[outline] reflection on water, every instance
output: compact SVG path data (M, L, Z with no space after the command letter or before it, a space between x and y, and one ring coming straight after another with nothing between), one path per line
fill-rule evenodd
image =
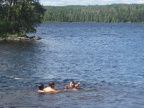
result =
M85 108L92 107L104 108L105 107L126 107L135 108L137 107L142 108L144 105L144 99L143 97L144 93L143 89L144 79L143 67L144 61L144 51L143 47L144 41L143 32L144 25L135 23L136 24L110 23L43 23L37 30L37 34L28 34L30 35L34 35L42 37L43 39L38 41L18 42L0 42L0 96L1 100L0 103L0 107L68 107L72 108L79 107ZM55 89L60 89L62 93L52 94L47 93L43 94L38 94L36 85L41 82L47 87L49 81L54 81L56 84ZM76 82L80 81L81 83L78 89L68 90L63 89L72 80Z

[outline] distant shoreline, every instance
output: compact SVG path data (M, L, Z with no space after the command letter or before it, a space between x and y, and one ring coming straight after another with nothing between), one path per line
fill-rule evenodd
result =
M41 23L144 23L144 22L58 22L54 21L56 22L48 21L44 21Z
M144 14L144 4L114 4L110 5L90 5L86 6L82 5L78 5L58 6L44 6L44 7L46 10L44 17L43 16L43 21L46 22L106 22L113 23L115 22L120 23L118 22L126 23L128 22L133 23L143 23L144 21L143 16L144 18L143 12Z

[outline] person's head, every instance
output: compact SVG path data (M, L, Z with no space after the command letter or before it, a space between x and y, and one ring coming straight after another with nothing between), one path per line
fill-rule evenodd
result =
M75 85L74 81L70 81L70 87L74 87Z
M55 84L53 81L50 81L49 84L50 87L53 88L54 88Z
M43 90L44 89L44 85L42 83L38 84L38 86L39 90Z

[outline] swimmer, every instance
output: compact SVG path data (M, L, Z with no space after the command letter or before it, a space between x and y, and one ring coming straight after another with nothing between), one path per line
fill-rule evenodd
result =
M49 87L45 88L44 87L44 92L47 92L54 93L61 92L58 90L54 90L55 83L52 81L49 82Z
M80 85L80 82L79 82L75 85L74 81L70 81L69 85L66 85L65 88L67 89L71 88L69 89L76 88Z
M37 85L39 89L38 92L41 93L45 92L44 89L44 85L41 83Z

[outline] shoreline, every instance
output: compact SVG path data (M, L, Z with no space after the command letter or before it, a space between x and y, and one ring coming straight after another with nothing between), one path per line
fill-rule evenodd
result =
M23 36L13 37L8 37L6 38L0 37L0 41L25 41L34 40L38 40L42 39L42 38L34 36L25 36L27 35Z

